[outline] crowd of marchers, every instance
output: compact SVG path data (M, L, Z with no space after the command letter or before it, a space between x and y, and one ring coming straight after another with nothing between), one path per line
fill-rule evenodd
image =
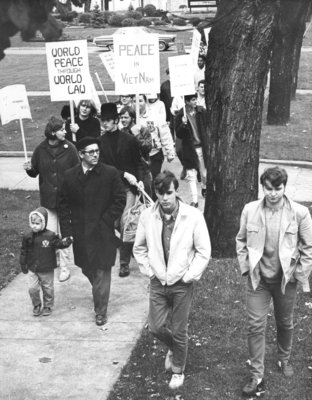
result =
M206 198L206 160L208 116L205 104L204 58L200 55L195 76L194 94L172 98L170 91L170 72L167 68L168 79L161 85L159 99L156 94L121 95L117 102L103 103L99 111L91 99L80 100L75 113L75 120L71 121L69 107L65 106L61 111L61 118L51 117L45 127L45 139L34 149L31 161L24 163L25 172L32 177L39 177L40 206L29 214L30 231L23 235L20 259L21 269L29 277L29 293L32 303L34 316L48 316L52 313L54 301L54 269L58 267L60 282L70 279L70 265L79 267L91 284L96 325L101 326L107 323L112 269L119 248L119 277L129 277L131 257L135 257L138 267L149 278L149 330L166 346L165 369L172 374L169 385L172 390L183 386L188 347L188 322L194 291L194 282L198 281L207 267L211 253L210 239L206 222L198 206L198 181L201 185L201 195ZM247 317L247 335L250 366L250 380L243 388L243 395L247 397L264 395L265 328L271 300L273 301L277 330L277 361L282 374L289 379L294 373L290 360L293 337L293 317L298 283L305 291L309 291L309 277L312 267L312 221L307 208L292 201L286 195L287 173L283 168L275 167L265 170L260 179L264 194L263 199L248 203L242 211L240 226L236 239L238 259L242 274L246 279ZM134 242L123 240L129 212L139 200L142 192L153 202L140 214ZM186 204L178 194L179 180L171 171L162 169L164 158L170 163L177 155L181 163L180 179L185 179L190 188L191 204Z

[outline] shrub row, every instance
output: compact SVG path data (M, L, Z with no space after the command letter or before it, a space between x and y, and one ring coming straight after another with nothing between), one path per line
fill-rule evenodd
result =
M130 5L127 12L123 14L118 14L113 12L107 11L101 12L97 4L92 11L86 13L82 13L78 15L78 22L84 24L90 25L93 27L103 27L107 24L118 27L125 26L147 26L153 23L156 25L162 25L167 23L164 21L160 21L160 18L165 19L166 11L158 10L154 5L148 4L143 8L139 7L135 10ZM77 17L77 15L72 17Z

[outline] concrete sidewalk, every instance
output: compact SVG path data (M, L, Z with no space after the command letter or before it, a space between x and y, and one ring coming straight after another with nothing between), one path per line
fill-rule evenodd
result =
M112 271L111 293L108 312L108 323L102 327L96 327L91 288L88 280L82 274L80 268L71 266L71 279L62 283L58 282L58 269L55 275L55 305L52 315L48 317L32 317L32 306L28 293L28 276L21 273L4 289L0 292L0 399L25 400L58 400L62 399L85 400L105 400L120 374L122 368L126 363L147 319L148 304L147 279L143 277L133 259L130 266L131 274L126 278L119 278L119 261L117 256L116 265ZM28 177L22 167L24 161L24 157L10 158L0 157L0 187L12 189L38 190L38 180Z
M304 162L271 160L264 160L260 162L259 171L259 177L265 168L279 164L280 165L287 170L289 177L286 192L294 201L312 201L312 163ZM12 190L16 189L29 190L38 190L38 179L30 178L23 169L24 157L0 157L0 187ZM176 159L171 163L165 163L164 167L172 170L179 176L181 169L180 162ZM183 193L183 197L185 201L190 202L188 186L185 181L180 181L180 192ZM203 201L199 199L201 209L203 209ZM262 193L261 188L260 187L259 197Z
M41 316L32 317L32 307L28 292L28 275L19 274L0 294L0 352L1 356L0 369L0 399L25 400L58 400L62 399L85 400L105 400L128 359L146 321L148 304L147 281L132 263L130 276L121 280L118 275L118 267L113 268L112 286L108 314L108 323L102 327L95 326L91 286L78 267L71 267L71 280L61 283L55 278L55 305L52 315L48 317Z

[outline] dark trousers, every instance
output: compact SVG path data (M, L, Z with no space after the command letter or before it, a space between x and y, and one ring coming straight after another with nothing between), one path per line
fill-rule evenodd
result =
M111 267L106 269L82 270L83 274L88 278L92 286L92 291L94 303L94 310L96 315L100 315L105 316L107 315L107 311L110 293L111 281Z
M153 180L154 180L157 175L161 172L161 168L164 160L164 158L162 150L159 151L159 152L154 155L150 157L151 165L150 163L150 168Z
M152 198L155 202L157 199L157 197L155 191L154 184L154 180L157 175L161 172L162 165L164 160L164 158L162 150L159 151L159 152L154 155L150 157L151 164L150 165L150 169L152 176L153 180L152 185Z

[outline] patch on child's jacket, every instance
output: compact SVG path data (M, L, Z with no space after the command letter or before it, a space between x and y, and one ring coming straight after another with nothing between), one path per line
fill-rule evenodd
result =
M46 248L49 247L49 243L50 244L48 240L43 240L42 243L42 247Z

